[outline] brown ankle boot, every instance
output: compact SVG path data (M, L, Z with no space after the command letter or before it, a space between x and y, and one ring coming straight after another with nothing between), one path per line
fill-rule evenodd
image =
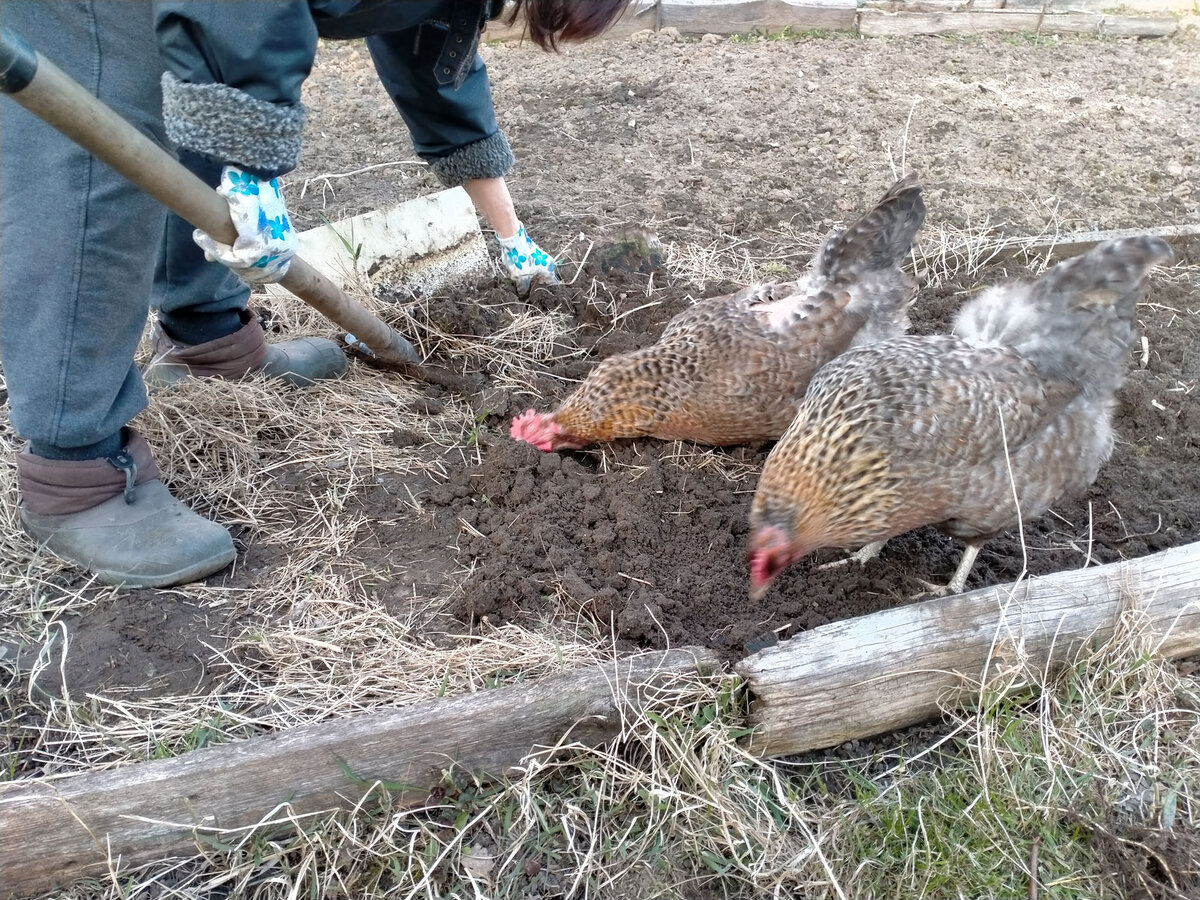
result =
M35 456L26 448L17 456L18 484L22 500L19 511L24 530L49 552L92 572L105 583L134 587L163 587L198 580L227 566L236 557L231 537L223 527L200 516L172 496L162 481L148 445L138 433L127 430L128 440L123 450L112 457L79 461L53 460Z
M235 380L259 372L299 387L306 387L318 380L340 377L348 369L348 358L334 341L318 338L303 338L267 345L261 325L249 312L244 312L245 324L233 334L201 344L193 345L182 344L170 338L156 322L153 333L153 358L143 373L143 380L151 387L171 387L190 377L215 377Z

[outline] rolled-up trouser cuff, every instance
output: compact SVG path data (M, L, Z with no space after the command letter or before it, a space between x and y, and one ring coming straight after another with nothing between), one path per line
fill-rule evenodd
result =
M224 337L197 345L187 345L173 341L159 326L154 333L153 353L156 361L184 365L193 376L237 379L262 369L267 359L267 347L263 330L257 319L245 310L240 314L245 322L238 330Z
M66 515L92 508L123 492L127 485L127 474L105 458L80 461L54 460L36 456L26 447L17 456L18 483L22 504L29 512L41 515ZM135 430L128 429L125 450L132 458L136 467L134 485L160 478L160 473L148 444Z
M462 186L468 180L503 177L510 171L515 161L509 142L501 130L489 137L458 149L447 156L437 157L425 157L431 169L441 182L448 187Z

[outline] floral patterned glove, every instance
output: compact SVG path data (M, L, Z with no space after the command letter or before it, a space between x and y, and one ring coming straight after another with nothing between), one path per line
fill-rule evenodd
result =
M533 284L554 284L559 282L554 258L547 253L529 238L523 225L518 222L518 231L513 237L505 239L496 236L501 252L501 260L506 273L516 286L518 293L522 295L527 294Z
M193 237L209 261L218 261L230 268L244 281L261 284L279 281L285 274L298 246L298 239L291 223L277 179L261 180L256 176L232 166L224 166L218 191L229 202L231 218L239 235L232 246L220 243L201 230L194 230Z

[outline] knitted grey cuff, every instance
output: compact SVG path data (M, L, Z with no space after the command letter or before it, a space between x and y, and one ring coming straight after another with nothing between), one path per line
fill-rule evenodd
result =
M489 137L463 147L444 157L425 157L432 171L446 187L456 187L471 179L504 177L510 171L515 161L509 142L501 130Z
M163 117L168 137L176 146L232 164L274 175L282 174L295 168L299 160L302 134L306 119L306 108L301 102L293 106L279 105L258 99L238 89L222 84L192 84L183 82L171 72L162 75Z

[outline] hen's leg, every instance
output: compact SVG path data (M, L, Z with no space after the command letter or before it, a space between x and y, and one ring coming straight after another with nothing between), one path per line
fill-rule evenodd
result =
M962 593L975 560L982 546L982 543L967 543L964 548L963 554L957 569L947 585L935 585L928 582L921 582L933 596L944 596Z
M886 541L880 541L868 544L855 553L846 558L821 565L817 567L820 570L838 567L847 565L851 562L857 562L862 565L878 556Z
M948 593L953 594L962 593L967 579L982 545L978 543L969 543L964 547L964 551L959 565L947 586Z

